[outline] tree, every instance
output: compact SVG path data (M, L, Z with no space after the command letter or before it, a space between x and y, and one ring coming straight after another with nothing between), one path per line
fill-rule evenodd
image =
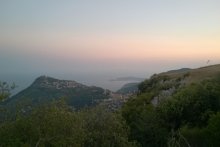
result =
M86 138L84 146L97 147L128 147L135 146L135 142L129 142L128 139L129 129L121 115L117 113L109 112L106 108L99 106L98 106L94 108L85 109L80 112L82 114L84 122L86 133Z
M55 103L39 107L32 111L31 114L26 114L17 116L16 120L2 124L0 128L0 141L2 146L36 146L34 147L43 146L83 146L83 141L85 137L82 120L78 116L76 112L72 111L72 109L65 104L61 102L57 102Z
M122 116L125 118L126 122L130 128L130 137L129 135L130 140L135 140L143 146L159 147L163 147L166 146L168 132L167 128L165 128L162 121L158 116L154 106L150 103L150 95L139 95L138 98L132 99L131 99L123 106L122 111Z
M64 102L55 102L54 103L45 105L34 109L30 114L26 113L17 116L15 120L9 122L5 122L0 125L0 138L1 146L33 146L37 147L42 146L68 146L81 147L85 146L96 147L129 147L136 145L132 142L128 142L128 134L129 130L126 124L120 115L110 112L101 107L95 108L91 108L79 111L74 111L72 107L67 106Z
M208 126L206 128L205 133L206 131L206 136L211 147L212 146L220 146L220 112L216 113L218 114L212 115L212 116L209 121Z
M188 86L179 91L174 95L163 102L157 107L158 112L161 116L167 123L171 129L175 129L176 130L180 128L183 125L197 126L199 127L206 126L209 119L210 115L220 110L220 95L219 91L220 91L219 83L218 83L214 80L210 81L203 81L202 83L194 84Z

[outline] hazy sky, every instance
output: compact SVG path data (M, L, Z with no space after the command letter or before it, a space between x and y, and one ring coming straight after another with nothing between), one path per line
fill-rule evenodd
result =
M220 0L117 0L0 0L0 75L7 74L37 73L42 74L89 74L123 75L144 76L149 74L166 70L184 67L194 67L205 66L207 60L211 60L211 64L220 63Z

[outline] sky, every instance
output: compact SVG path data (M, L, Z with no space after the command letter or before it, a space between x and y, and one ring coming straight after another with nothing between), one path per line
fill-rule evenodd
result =
M104 77L109 78L125 76L134 76L148 78L151 74L184 67L195 68L207 65L207 60L211 60L209 64L220 64L220 0L184 0L180 1L176 0L61 0L0 0L0 80L5 78L3 75L22 75L26 74L35 75L50 75L62 78L73 78L86 77L95 78Z

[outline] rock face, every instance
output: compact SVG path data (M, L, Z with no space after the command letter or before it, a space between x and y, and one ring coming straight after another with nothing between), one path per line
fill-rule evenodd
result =
M15 107L21 103L23 103L20 105L27 104L28 106L33 105L31 106L39 105L56 100L62 98L66 99L68 104L76 108L81 108L85 106L89 106L94 105L100 101L109 97L109 92L106 92L109 90L105 90L99 87L91 86L87 86L79 83L75 81L61 80L46 76L40 76L27 88L14 96L5 102L6 104L7 105Z

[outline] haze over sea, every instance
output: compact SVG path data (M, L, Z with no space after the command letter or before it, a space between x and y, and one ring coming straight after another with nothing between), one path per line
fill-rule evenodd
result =
M74 80L87 85L94 85L109 89L114 91L118 89L125 83L131 81L121 82L114 82L109 80L119 77L125 77L130 76L146 78L155 73L184 67L193 68L220 63L220 1L216 0L186 0L182 1L172 0L138 0L134 1L130 0L118 0L104 1L94 0L72 1L42 0L35 1L29 0L9 0L0 2L0 80L10 82L14 81L19 87L17 91L27 87L40 75L46 75L60 79Z
M97 72L91 72L89 71L80 73L76 71L77 72L68 73L65 71L61 71L62 73L39 72L33 73L18 73L2 74L0 75L0 79L9 83L13 83L13 82L18 86L12 91L12 95L13 95L28 87L36 78L42 75L44 75L60 79L61 80L73 80L86 85L91 86L97 86L101 87L105 89L108 89L112 91L116 91L122 87L124 85L128 83L136 82L140 82L140 80L126 80L122 81L118 80L113 80L111 79L116 79L119 77L129 77L132 75L133 77L137 77L145 79L148 78L155 73L159 73L161 72L179 68L179 66L172 66L172 67L168 65L169 66L159 68L159 69L154 68L150 68L150 67L144 70L142 69L138 69L134 72L130 71L130 72L123 73L123 71L119 72L119 70L110 72L105 72L105 73L101 71ZM202 60L200 65L199 63L194 65L190 64L187 65L183 64L182 67L187 67L196 68L198 67L207 65L206 63L202 63Z

